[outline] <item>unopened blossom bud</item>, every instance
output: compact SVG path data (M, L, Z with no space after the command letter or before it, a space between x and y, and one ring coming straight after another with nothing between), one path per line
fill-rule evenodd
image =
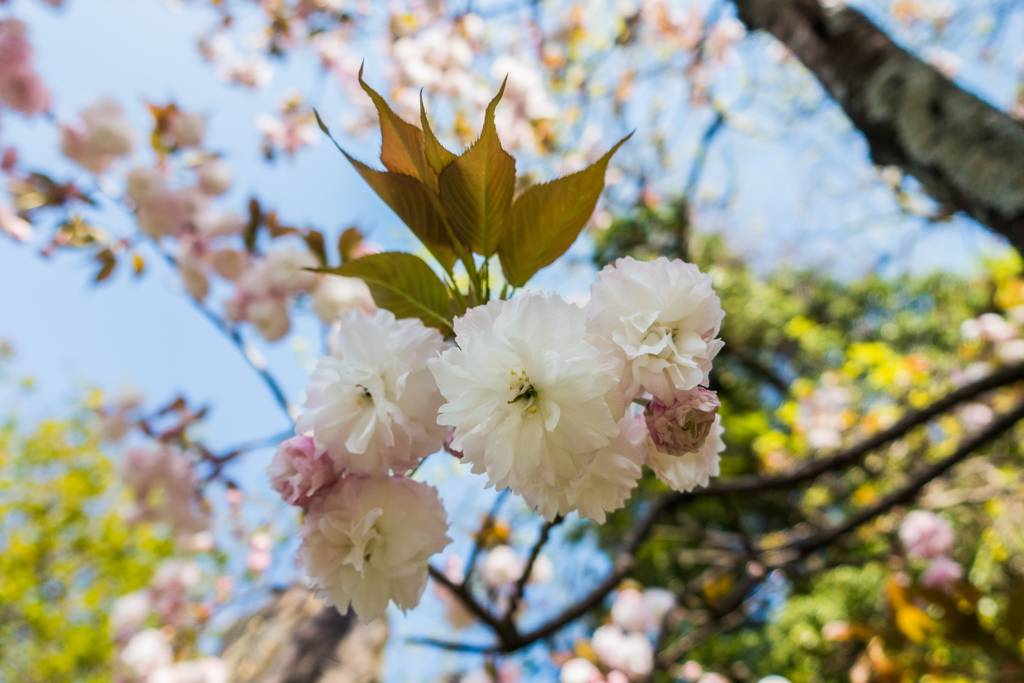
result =
M657 398L652 400L645 415L645 421L652 439L658 450L671 455L682 455L699 451L704 444L714 424L717 413L721 405L716 393L701 386L686 392L676 392L672 402L667 405Z
M828 641L837 642L850 640L853 636L853 630L848 622L841 621L830 621L823 626L821 633L823 638Z
M333 484L337 479L332 460L325 449L316 448L312 436L296 436L283 441L280 445L267 471L271 481L272 488L279 493L284 501L290 504L306 508L313 497L320 491Z
M196 168L199 186L207 195L218 196L227 192L231 185L232 175L229 166L219 159L210 159Z
M18 241L25 241L29 240L33 237L34 232L30 223L16 214L12 207L7 204L0 203L0 231L8 235Z
M900 539L908 555L913 557L936 558L947 554L951 551L955 541L954 533L948 522L934 513L923 510L915 510L908 514L901 525L899 532Z
M943 555L933 559L921 577L921 585L930 588L948 588L960 581L964 575L964 570L962 566L948 556Z

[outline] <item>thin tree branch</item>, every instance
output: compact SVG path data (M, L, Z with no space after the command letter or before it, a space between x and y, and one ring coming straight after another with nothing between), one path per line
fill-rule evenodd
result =
M785 547L799 552L804 556L822 547L829 545L839 537L849 532L898 505L912 501L926 485L946 472L979 449L994 440L1013 427L1024 418L1024 401L1012 410L996 419L973 437L967 438L953 454L925 468L911 478L907 485L883 497L875 504L855 514L842 524L794 542Z
M561 515L557 515L552 521L546 521L541 530L540 536L532 549L522 574L516 582L513 593L510 598L504 621L508 624L512 624L515 618L515 614L520 604L524 594L526 585L542 549L548 540L552 529L564 519Z
M405 642L412 644L429 646L449 651L462 652L485 653L496 653L502 651L498 647L491 645L488 646L454 642L425 637L408 637Z
M509 489L504 489L498 495L482 526L476 535L473 548L467 561L463 576L462 585L468 587L470 583L470 579L475 567L476 562L485 540L485 535L493 526L499 510L509 493Z
M451 592L453 596L460 600L464 606L494 632L505 651L511 651L508 645L517 642L517 636L514 629L509 627L474 598L466 586L454 583L442 572L432 565L428 565L429 573L432 578Z

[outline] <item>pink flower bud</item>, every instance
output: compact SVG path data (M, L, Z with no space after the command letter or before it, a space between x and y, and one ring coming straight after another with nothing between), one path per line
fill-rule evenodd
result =
M659 451L672 455L682 455L696 452L702 447L714 424L715 417L721 405L716 393L702 387L685 392L676 392L671 403L667 405L656 399L652 399L645 414L645 421L653 441Z
M279 493L284 501L290 504L306 508L313 497L320 491L327 488L338 479L327 451L316 447L311 436L296 436L282 442L267 472L273 489Z

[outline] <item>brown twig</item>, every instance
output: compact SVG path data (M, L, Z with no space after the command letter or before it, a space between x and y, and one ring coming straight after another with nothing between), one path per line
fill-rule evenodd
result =
M548 540L552 529L564 519L560 514L550 521L546 521L542 528L538 540L533 547L522 574L516 582L504 619L505 623L511 625L514 621L516 612L524 595L526 585L542 549Z

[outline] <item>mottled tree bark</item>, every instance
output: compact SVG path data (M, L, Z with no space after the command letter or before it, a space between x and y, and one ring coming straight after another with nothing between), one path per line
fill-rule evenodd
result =
M932 197L953 209L965 212L982 224L1003 235L1024 254L1024 124L964 90L894 42L859 11L842 5L827 9L814 0L734 0L741 21L751 30L766 30L777 38L811 71L868 141L871 157L878 165L895 165L917 178Z
M341 616L333 607L326 607L308 589L294 586L277 596L264 608L238 622L225 636L222 657L228 666L230 683L370 683L379 679L388 628L382 619L367 625L361 625L351 612Z

